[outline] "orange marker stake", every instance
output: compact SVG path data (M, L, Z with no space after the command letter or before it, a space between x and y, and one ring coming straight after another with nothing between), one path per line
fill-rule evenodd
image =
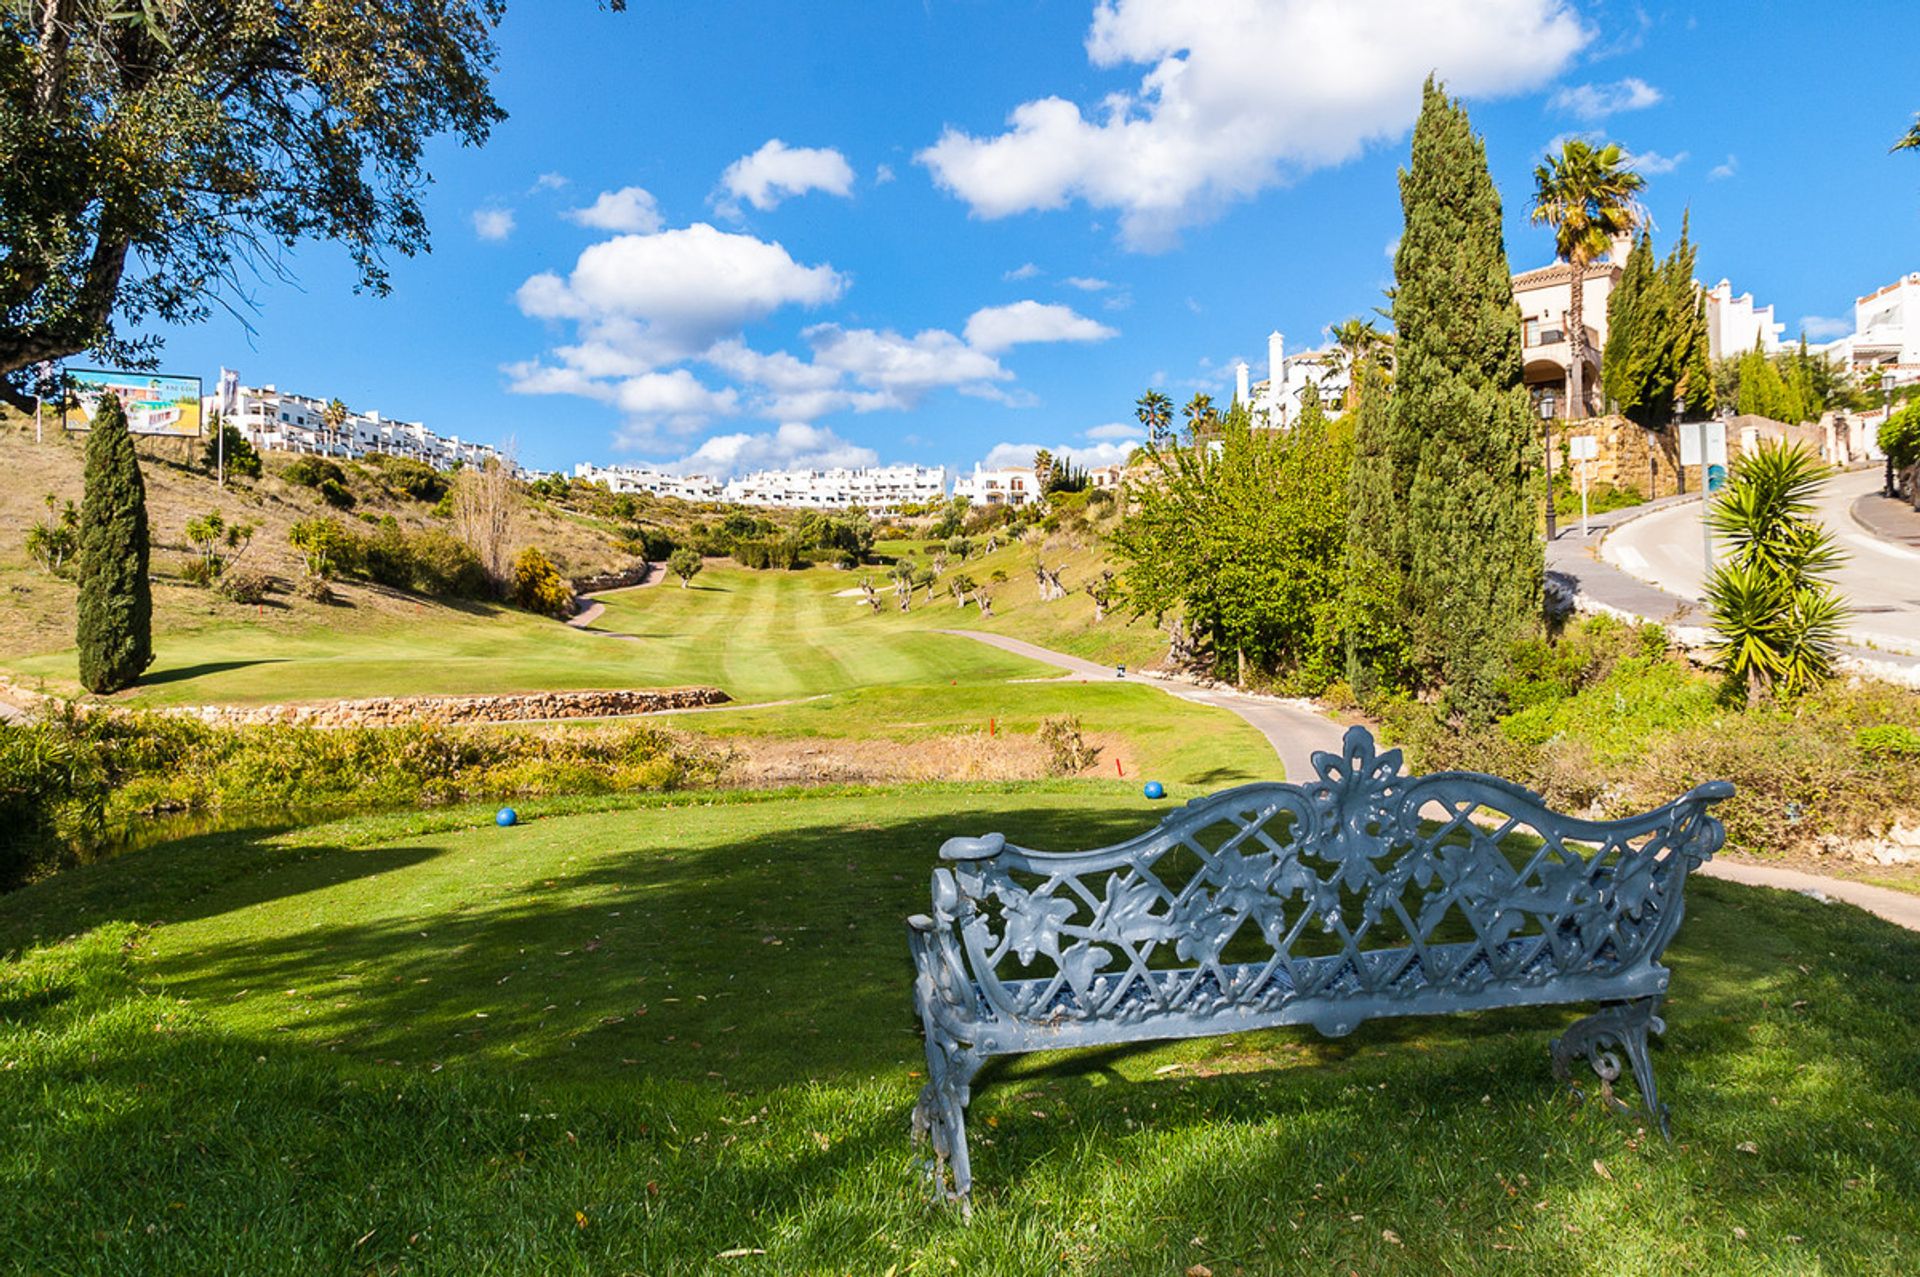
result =
M1116 755L1115 759L1116 771L1119 776L1124 777L1124 772L1120 758Z

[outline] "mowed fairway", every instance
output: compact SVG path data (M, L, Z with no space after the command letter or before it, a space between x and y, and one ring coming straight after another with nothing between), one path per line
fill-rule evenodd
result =
M363 696L531 691L583 688L718 685L739 701L781 699L878 684L1012 678L1047 674L1047 668L958 638L874 624L833 591L848 587L849 574L826 571L760 573L714 566L683 591L674 583L609 595L606 614L588 632L507 609L422 607L419 622L368 628L312 628L291 634L231 621L185 635L156 635L157 662L126 700L135 704L246 703ZM71 649L13 660L10 671L71 692L75 658Z
M1083 782L677 801L593 812L530 804L530 824L499 831L477 810L360 819L286 835L212 834L67 875L0 900L0 951L106 924L83 940L0 964L0 1267L20 1272L1031 1273L1327 1272L1912 1273L1920 1263L1920 939L1846 908L1712 882L1692 883L1657 1064L1676 1139L1571 1103L1549 1078L1546 1041L1579 1013L1555 1009L1372 1024L1337 1042L1294 1030L995 1062L981 1075L971 1116L978 1195L972 1224L926 1200L907 1139L907 1115L925 1068L910 1001L903 918L928 906L927 875L943 837L996 830L1043 849L1099 845L1135 832L1154 817L1136 793Z

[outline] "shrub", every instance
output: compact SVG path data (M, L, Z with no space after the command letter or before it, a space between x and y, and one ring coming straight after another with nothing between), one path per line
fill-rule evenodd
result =
M216 593L236 604L253 605L263 602L271 592L272 580L267 574L243 567L234 567L223 573L213 587Z
M218 571L204 558L189 558L180 562L178 569L178 576L187 583L203 587L212 586L219 578Z
M450 492L451 480L447 475L419 460L372 452L366 459L376 470L382 483L389 491L416 501L437 503Z
M478 557L466 543L442 529L430 529L413 534L408 540L413 576L413 588L432 595L470 599L484 599L492 596L492 588Z
M547 555L536 547L528 547L521 551L514 561L511 576L510 595L518 606L542 615L563 618L573 614L575 601L571 588Z
M352 572L357 566L359 542L335 520L327 516L315 516L297 521L289 529L289 543L303 554L307 573L310 578L323 580L335 574Z
M302 578L296 588L299 595L308 600L321 605L332 605L337 602L337 596L326 578L318 576L307 576Z
M303 455L298 457L285 468L283 475L289 482L318 489L326 482L344 485L346 481L345 471L333 461L317 456Z
M356 499L343 482L327 478L317 486L317 491L326 503L338 509L351 509L356 503Z
M1874 756L1909 758L1920 758L1920 730L1904 725L1888 724L1859 730L1854 737L1855 745L1864 753Z
M681 579L683 589L688 587L692 579L703 569L704 563L700 554L692 549L683 547L672 551L666 562L668 570Z
M209 472L217 472L221 463L223 450L226 475L258 478L263 472L263 462L258 452L244 434L238 428L220 422L216 414L213 431L208 434L202 453L202 467Z
M1084 741L1079 717L1071 715L1049 717L1043 720L1038 733L1040 741L1048 752L1048 766L1051 774L1063 776L1076 774L1091 766L1098 759L1099 749Z
M48 513L46 518L35 523L29 528L24 545L29 558L54 575L64 575L78 546L79 512L73 501L67 500L62 508L56 508L57 497L49 492L44 500Z

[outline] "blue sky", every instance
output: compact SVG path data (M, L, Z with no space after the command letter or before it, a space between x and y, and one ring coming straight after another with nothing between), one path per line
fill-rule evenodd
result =
M1725 277L1818 338L1851 314L1852 298L1920 265L1920 156L1887 153L1920 106L1920 6L1896 0L1829 6L1740 0L1666 8L1572 0L938 0L777 6L717 0L647 0L616 16L585 0L518 0L502 28L498 97L511 115L485 149L433 148L432 254L395 263L390 298L357 297L344 255L326 243L300 247L293 282L258 282L251 334L231 317L170 333L164 369L212 378L220 368L485 441L513 440L525 464L560 469L580 460L668 463L721 475L764 465L918 461L958 466L1044 444L1096 461L1131 438L1132 400L1151 383L1183 403L1197 388L1228 399L1236 357L1264 373L1266 332L1277 327L1295 350L1318 344L1325 326L1380 304L1399 221L1396 180L1424 74L1433 69L1466 97L1506 203L1509 254L1517 269L1549 260L1549 236L1524 220L1532 166L1553 138L1592 130L1640 155L1662 249L1690 207L1704 283Z

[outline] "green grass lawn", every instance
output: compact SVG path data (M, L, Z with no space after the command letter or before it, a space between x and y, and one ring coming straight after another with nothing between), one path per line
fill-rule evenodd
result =
M1920 1262L1920 939L1843 907L1701 880L1691 885L1658 1067L1677 1140L1569 1103L1550 1082L1545 1042L1580 1012L1567 1008L1375 1024L1334 1043L1302 1030L1001 1061L981 1075L972 1114L978 1205L971 1225L924 1199L905 1131L922 1064L902 919L927 905L927 875L943 837L996 830L1043 849L1095 845L1138 831L1156 812L1130 788L1086 783L533 805L531 824L501 832L474 809L363 818L298 832L210 834L72 873L0 900L0 951L100 928L0 965L0 1260L14 1272L1054 1273L1307 1272L1912 1273Z

